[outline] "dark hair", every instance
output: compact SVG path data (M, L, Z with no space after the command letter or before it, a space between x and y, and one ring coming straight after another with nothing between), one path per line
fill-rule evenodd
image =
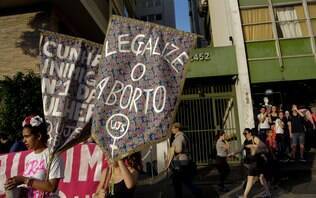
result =
M223 130L219 132L219 136L221 136L225 134L225 130L224 132Z
M253 134L253 130L249 128L245 128L243 133L247 132L251 134L252 135Z
M49 136L47 133L47 127L45 121L42 120L44 119L39 116L34 117L32 114L31 116L27 116L24 120L22 126L23 124L23 129L26 128L28 128L30 131L30 133L36 136L40 136L41 137L40 140L42 143L47 144L47 143ZM30 120L34 118L38 120L41 119L41 123L37 126L32 126Z
M46 126L45 124L41 124L44 126L33 127L30 125L26 125L22 128L26 128L30 129L31 134L35 135L36 136L41 136L41 139L40 139L42 143L46 144L49 138L49 137L46 130Z
M175 124L174 122L172 126L179 129L180 131L184 128L182 126L179 122L175 122Z
M0 138L3 139L8 139L8 135L6 133L2 132L0 132Z
M124 160L126 160L128 165L133 168L139 172L142 172L143 168L142 159L141 152L136 152L124 158Z
M225 131L222 130L218 132L217 135L216 139L218 139L223 135L225 134Z

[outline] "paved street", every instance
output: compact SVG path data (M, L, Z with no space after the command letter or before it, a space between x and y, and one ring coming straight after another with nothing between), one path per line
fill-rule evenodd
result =
M294 162L282 163L280 169L280 181L277 185L271 186L273 197L289 198L303 198L316 197L316 164L314 164L315 150L307 154L308 161L306 163L298 162ZM205 167L199 169L195 182L202 190L205 198L221 197L228 198L234 198L241 194L242 194L242 184L243 180L246 176L246 170L239 165L235 165L231 167L232 171L227 181L227 186L231 191L227 193L220 193L217 188L218 174L216 170L213 166ZM139 198L143 197L158 198L173 197L173 191L170 179L165 179L155 184L139 186L136 192L136 197ZM256 183L251 193L250 197L262 197L263 190L260 185ZM187 198L193 197L191 193L186 189L184 189L184 197Z

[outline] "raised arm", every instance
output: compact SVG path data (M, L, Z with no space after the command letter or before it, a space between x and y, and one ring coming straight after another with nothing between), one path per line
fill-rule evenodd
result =
M298 114L302 117L305 117L303 113L299 110L297 108L295 109Z
M107 169L104 169L102 172L100 181L97 187L96 192L97 195L101 194L104 195L103 197L105 197L105 193L104 187L107 175Z
M123 160L119 160L118 163L122 176L124 180L124 182L127 188L130 189L134 187L137 183L138 173L135 169L131 168L127 168Z

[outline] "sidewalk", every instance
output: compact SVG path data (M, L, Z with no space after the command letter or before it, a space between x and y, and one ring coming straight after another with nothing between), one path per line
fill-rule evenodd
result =
M307 162L304 163L300 162L294 162L280 163L280 181L278 185L272 186L270 187L272 195L272 197L289 198L293 197L294 198L303 198L316 197L316 172L315 155L315 151L308 152L306 155ZM227 193L221 195L221 197L226 198L235 198L239 195L243 193L242 182L240 182L238 186L233 186L231 191ZM257 198L258 197L262 197L264 191L258 181L254 186L249 197Z
M316 197L316 163L314 163L314 159L316 152L314 151L307 154L307 163L295 162L282 163L280 168L281 178L279 185L271 187L273 197L290 198L303 198ZM226 198L235 198L242 193L242 183L246 177L246 171L241 165L231 165L231 173L227 180L227 187L232 190L227 193L222 193L218 191L217 184L219 180L219 176L217 171L214 166L203 167L198 169L198 174L195 179L195 184L197 184L203 192L205 198L221 197ZM173 198L174 194L171 180L165 176L161 181L153 184L142 185L138 186L135 194L135 198ZM256 182L249 197L261 197L263 192L262 186ZM184 198L189 198L193 197L191 193L184 187Z

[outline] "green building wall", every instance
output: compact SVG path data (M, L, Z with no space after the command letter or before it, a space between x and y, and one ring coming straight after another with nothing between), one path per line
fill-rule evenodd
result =
M298 38L296 39L289 39L279 40L280 44L281 56L277 56L275 44L275 41L268 41L252 42L246 43L246 50L248 58L249 68L251 83L271 82L276 81L304 80L311 79L316 79L316 59L312 52L310 38Z
M190 55L190 62L188 66L187 78L205 77L224 76L234 75L238 73L237 66L235 50L234 46L227 47L211 47L194 49Z
M239 0L239 4L241 7L246 6L253 6L264 5L268 5L268 0ZM271 0L272 4L284 3L301 2L303 1L299 0Z

